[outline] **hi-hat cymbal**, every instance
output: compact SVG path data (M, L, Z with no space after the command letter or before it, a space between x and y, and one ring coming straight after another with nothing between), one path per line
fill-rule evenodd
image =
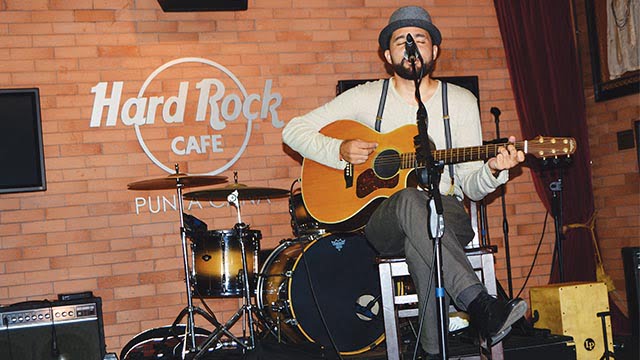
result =
M274 198L285 197L289 195L289 190L276 188L262 187L255 187L244 185L245 184L234 183L221 188L195 191L184 194L184 198L188 200L219 201L226 201L229 195L236 190L238 191L238 200L244 200Z
M172 174L166 177L143 180L127 184L127 188L130 190L157 190L176 189L180 183L184 187L194 187L214 185L227 182L227 176L221 176L195 175L193 176L182 173L175 174Z

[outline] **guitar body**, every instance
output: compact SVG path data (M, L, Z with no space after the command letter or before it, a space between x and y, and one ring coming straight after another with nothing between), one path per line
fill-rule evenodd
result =
M350 187L345 177L345 171L334 169L305 158L302 165L302 197L309 214L320 222L331 224L343 223L349 220L354 214L371 212L379 202L411 184L415 184L412 174L413 168L402 169L392 160L390 164L388 159L404 153L410 153L414 151L413 137L417 134L417 127L413 125L405 125L389 133L382 134L358 122L350 120L339 120L324 127L320 132L327 136L340 139L358 139L370 142L375 142L379 145L364 164L354 165L352 175L353 182ZM363 226L369 216L360 216L356 224L352 225L353 229Z

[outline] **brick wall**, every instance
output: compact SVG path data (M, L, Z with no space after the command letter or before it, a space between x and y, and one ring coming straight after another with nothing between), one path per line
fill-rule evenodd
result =
M636 148L618 150L617 139L617 132L632 129L635 121L640 120L640 95L636 94L599 102L595 101L586 15L584 0L576 1L578 33L578 41L583 69L583 77L587 110L587 121L589 132L589 140L592 162L593 191L597 213L596 228L600 251L607 274L614 280L616 290L611 297L626 315L628 310L626 298L625 279L621 251L623 247L640 247L640 181Z
M126 126L119 116L116 126L106 126L106 109L100 127L90 127L94 97L91 89L101 82L107 82L109 95L115 81L124 82L121 105L136 95L152 71L174 59L188 57L206 58L224 66L239 79L249 93L261 94L267 80L273 80L272 92L282 95L282 103L277 109L278 118L285 121L333 98L337 80L382 77L385 73L375 40L394 8L409 1L349 0L334 1L320 0L252 0L247 12L163 13L155 0L85 1L8 0L0 3L0 84L3 88L40 87L48 189L44 192L0 195L0 303L4 305L31 299L55 298L56 294L90 290L102 297L108 350L117 352L139 331L170 324L186 303L177 211L172 210L174 190L127 192L128 182L167 176L142 150L132 126ZM483 126L486 139L494 138L494 123L488 108L496 106L502 110L501 134L520 134L495 12L492 0L423 1L442 31L444 40L437 75L479 75ZM300 172L298 159L280 143L280 128L272 126L273 114L253 122L251 138L238 161L221 175L231 176L238 170L241 184L287 188ZM533 188L528 168L513 171L513 179L506 188L515 293L522 287L541 233L545 211ZM194 173L221 167L216 154L180 156L168 152L169 140L187 132L192 123L183 126L159 122L140 129L147 144L165 164L179 163L183 171ZM281 239L292 237L286 198L242 205L243 221L262 232L262 249L275 248ZM191 86L209 74L210 67L174 67L153 82L145 96L175 96L180 81L189 81ZM214 206L193 207L187 211L208 223L210 229L229 229L236 221L236 213L221 201ZM506 274L501 229L500 200L493 196L488 209L493 243L500 246L497 261L498 277L506 288ZM527 286L547 283L554 230L548 226L538 263ZM238 149L246 130L246 119L240 118L223 131L226 149ZM220 320L227 320L239 306L239 298L207 300ZM621 212L625 202L600 196L597 204L615 202ZM618 181L638 181L633 168ZM230 92L234 83L225 78ZM199 326L211 327L199 318ZM606 251L607 259L618 255ZM191 102L187 111L196 112Z

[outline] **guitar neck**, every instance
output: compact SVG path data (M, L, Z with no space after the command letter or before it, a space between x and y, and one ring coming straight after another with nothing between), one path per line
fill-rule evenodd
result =
M480 146L436 150L432 150L431 153L434 161L446 164L454 164L458 163L482 160L486 160L496 156L500 148L510 144L508 143L499 143ZM405 153L401 154L401 167L404 169L412 168L416 166L416 152L411 153ZM517 150L521 150L527 153L527 141L513 143ZM417 166L424 166L425 164L421 162Z

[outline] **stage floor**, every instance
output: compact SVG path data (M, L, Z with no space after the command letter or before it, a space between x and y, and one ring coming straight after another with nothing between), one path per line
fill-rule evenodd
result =
M237 349L219 349L211 352L200 358L204 360L322 360L340 359L332 349L323 349L311 344L300 345L279 343L269 339L261 340L254 350L244 353ZM542 335L528 336L513 334L503 341L505 359L524 360L544 359L549 360L557 359L566 360L575 359L575 346L571 337L552 335ZM450 336L449 343L449 359L462 359L466 360L479 359L478 344L474 344L472 339L465 335ZM378 346L368 351L355 355L341 355L344 360L386 360L387 358L384 342ZM412 359L413 344L406 344L403 348L404 359ZM150 356L139 359L157 359L157 357Z
M548 330L533 329L522 320L503 341L504 359L513 360L567 360L576 359L576 345L571 337L551 334ZM197 360L333 360L339 358L331 348L323 348L311 342L296 344L277 343L274 336L266 335L257 338L256 349L244 352L237 348L219 348L203 355ZM167 340L167 327L157 329L133 339L119 356L119 360L179 360L179 356L172 356L178 344L181 344L175 336ZM450 334L448 339L449 351L449 359L472 360L480 359L477 338L470 329L454 334ZM639 359L637 344L631 336L617 336L614 340L615 360L635 360ZM387 360L385 341L379 345L355 355L342 355L343 360ZM403 343L402 347L404 360L412 359L415 335L402 332ZM198 334L198 344L204 344L208 338L208 333Z

